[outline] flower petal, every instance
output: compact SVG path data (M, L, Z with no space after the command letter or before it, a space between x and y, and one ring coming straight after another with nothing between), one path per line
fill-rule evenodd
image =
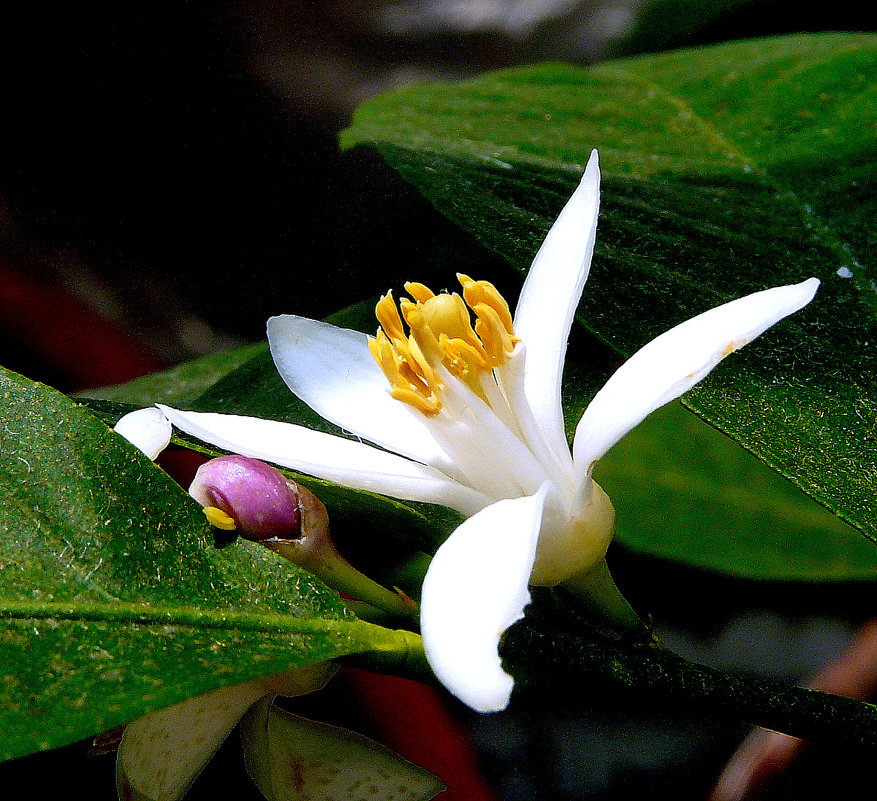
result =
M421 602L421 629L426 655L436 675L449 691L477 711L498 711L507 707L514 681L502 668L498 647L500 636L510 625L523 616L523 609L529 602L528 582L535 557L546 492L544 485L536 495L500 501L486 508L460 525L437 551L424 579Z
M269 462L356 489L371 491L396 498L444 505L468 515L490 503L484 495L449 478L435 469L364 444L292 424L244 416L180 411L164 406L159 406L172 423L185 432L223 449Z
M368 738L345 729L296 716L273 705L269 696L252 707L240 724L248 772L268 801L286 801L305 798L317 801L371 797L404 801L427 801L445 789L439 778Z
M515 314L514 327L516 333L526 345L527 355L525 378L525 392L534 416L550 445L558 456L569 449L565 438L561 402L561 380L568 339L573 317L589 272L594 248L599 207L599 191L600 175L597 152L593 151L579 185L553 225L535 258L523 286Z
M676 326L645 345L617 370L590 403L578 424L573 447L574 459L582 477L589 475L594 462L651 412L681 395L700 381L726 356L751 341L775 323L809 303L821 282L812 278L799 284L783 286L761 291L716 307Z
M260 681L254 681L223 688L152 713L131 723L125 730L117 752L116 777L119 798L132 801L174 801L182 797L249 707L266 692Z
M172 432L171 424L164 414L158 409L154 407L150 407L131 412L121 417L114 427L115 431L144 453L152 462L168 446Z
M365 334L294 315L280 315L268 320L268 337L273 359L281 376L292 392L327 420L340 427L391 451L439 468L452 469L450 461L412 410L389 395L389 382L369 351Z

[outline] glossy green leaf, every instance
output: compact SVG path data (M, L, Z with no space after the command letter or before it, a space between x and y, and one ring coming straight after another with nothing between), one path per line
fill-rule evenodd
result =
M753 579L811 581L842 580L874 580L877 576L877 549L850 526L811 499L720 432L675 403L660 410L627 436L600 462L594 475L611 496L617 512L617 539L630 550Z
M874 132L877 37L863 34L829 34L750 41L609 63L588 69L546 64L494 73L461 84L425 83L379 96L360 108L342 143L372 145L448 217L523 272L577 179L592 147L600 149L603 172L602 208L594 266L578 314L579 321L621 354L628 355L662 331L710 307L764 287L819 276L824 282L813 304L728 360L684 400L687 405L872 539L877 539L873 500L877 493L875 359L877 150ZM668 527L662 549L672 549L674 532Z
M416 637L359 621L347 611L336 594L304 572L256 545L240 541L219 548L197 504L159 468L83 409L59 393L4 370L0 375L0 403L3 413L0 441L0 594L2 684L0 688L0 728L4 733L0 759L55 747L125 722L151 710L226 684L341 655L371 650L406 653Z

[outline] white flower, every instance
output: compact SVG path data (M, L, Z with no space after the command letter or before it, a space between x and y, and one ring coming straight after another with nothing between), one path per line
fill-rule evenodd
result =
M631 357L595 396L578 423L571 454L565 437L561 401L561 379L570 326L591 264L599 206L599 167L594 151L581 182L537 253L521 292L514 319L494 286L459 275L464 295L434 294L420 284L405 285L413 299L400 301L407 332L391 295L382 298L376 309L382 329L375 338L290 314L269 319L268 334L275 365L291 390L326 419L380 448L288 424L246 417L176 411L161 407L176 426L217 446L350 486L398 498L446 505L469 516L438 550L423 584L421 625L425 651L437 676L449 690L478 711L500 710L508 703L513 680L503 671L498 652L499 637L529 602L528 584L573 586L586 591L611 583L603 559L613 533L614 511L605 493L591 478L592 468L610 447L651 412L690 389L723 358L813 299L819 280L765 290L712 309L659 336ZM478 320L472 328L467 304Z

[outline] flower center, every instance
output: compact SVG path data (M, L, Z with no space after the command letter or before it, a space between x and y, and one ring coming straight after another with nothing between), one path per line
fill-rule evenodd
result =
M376 315L381 327L369 345L372 354L389 381L391 396L414 407L427 416L437 415L443 406L440 399L443 383L438 367L443 366L484 399L482 375L506 363L519 339L514 334L512 317L507 303L493 285L486 281L476 281L465 275L457 274L464 294L434 293L421 283L406 283L405 288L411 298L402 298L398 307L389 292L376 305ZM470 311L476 316L473 327Z

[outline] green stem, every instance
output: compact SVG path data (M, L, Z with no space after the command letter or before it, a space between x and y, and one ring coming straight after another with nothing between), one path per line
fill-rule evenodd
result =
M822 692L756 678L736 676L687 661L655 644L637 646L623 643L584 641L580 632L548 630L531 625L519 624L509 631L502 651L507 662L523 665L526 654L539 654L538 668L529 658L530 670L525 671L513 664L507 667L515 676L518 691L533 692L549 687L554 695L561 691L573 704L577 698L586 704L602 688L626 689L647 700L693 711L700 715L736 719L808 740L823 741L870 749L877 748L877 706Z
M264 545L290 561L303 567L338 592L352 596L357 600L382 611L396 618L417 619L419 612L417 603L401 592L393 592L370 578L355 568L328 543L316 550L304 550L299 547L299 540L279 540L277 541L265 541Z
M640 635L647 633L647 640L652 638L647 626L638 615L616 585L604 557L594 568L576 575L563 582L562 587L574 595L583 607L588 616L596 622L621 631Z

